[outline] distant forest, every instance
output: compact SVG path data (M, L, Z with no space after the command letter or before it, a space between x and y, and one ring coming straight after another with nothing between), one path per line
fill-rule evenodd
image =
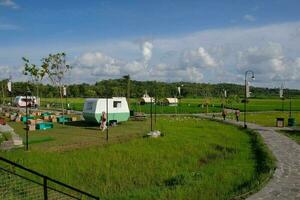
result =
M233 96L244 97L244 86L242 85L225 83L214 84L202 83L178 82L171 83L150 81L138 81L132 80L128 81L128 78L125 77L120 79L112 79L99 81L94 84L85 84L87 83L67 85L67 97L94 97L117 96L125 96L129 93L131 98L137 98L142 96L146 92L151 96L156 96L160 98L167 97L179 97L177 86L181 86L181 97L185 98L187 97L191 98L200 97L223 97L225 89L227 92L227 96ZM33 95L36 95L37 89L40 97L46 98L59 97L59 92L57 87L47 84L29 84L26 82L14 82L12 86L12 94L9 94L7 90L7 80L2 80L0 83L0 98L4 97L13 96L24 95L27 86L29 87ZM255 98L279 98L279 88L273 88L251 87L251 96ZM285 97L300 97L300 90L289 90L285 89L284 94Z

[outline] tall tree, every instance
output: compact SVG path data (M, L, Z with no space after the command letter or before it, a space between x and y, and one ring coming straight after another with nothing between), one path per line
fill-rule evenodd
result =
M63 95L64 79L67 72L71 70L72 67L66 63L66 55L63 51L62 53L51 54L50 53L48 57L42 59L42 66L41 64L42 69L42 73L43 73L48 76L53 85L57 86L59 90L60 99L61 101L62 114L64 117L64 110ZM64 125L64 121L63 119L63 123Z
M130 75L129 74L125 76L123 76L123 78L127 84L127 96L126 94L127 98L128 106L130 106Z
M22 59L24 63L24 67L23 74L31 77L31 81L35 86L36 84L36 97L38 101L39 95L39 85L40 81L42 81L45 75L45 71L41 69L42 68L37 66L37 65L30 63L29 59L22 57Z

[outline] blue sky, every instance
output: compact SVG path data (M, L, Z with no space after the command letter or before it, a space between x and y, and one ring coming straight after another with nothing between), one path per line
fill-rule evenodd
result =
M295 0L251 1L234 0L214 1L176 1L172 0L158 1L120 1L91 1L67 0L63 1L13 0L0 0L0 69L3 69L0 78L4 78L12 74L15 80L23 80L27 78L21 75L22 67L21 57L25 56L34 62L38 63L40 59L50 53L65 51L68 56L68 62L74 66L73 70L69 76L67 82L93 82L107 78L116 78L128 73L134 78L140 80L186 81L199 82L229 82L242 83L243 72L248 69L254 70L257 75L256 85L273 87L280 86L279 82L284 81L291 87L299 88L300 75L296 74L300 67L300 16L299 12L300 2Z

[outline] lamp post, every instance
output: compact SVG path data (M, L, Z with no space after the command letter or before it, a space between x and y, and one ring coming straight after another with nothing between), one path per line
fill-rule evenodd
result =
M249 96L250 90L249 92L249 87L247 81L247 75L249 74L253 75L251 76L252 80L255 80L254 73L253 71L249 70L248 69L245 73L245 94L244 98L245 96L244 101L244 128L247 128L246 120L247 108L247 97Z
M28 110L29 112L28 107L28 97L29 95L31 100L31 92L28 87L27 85L27 89L25 94L26 96L26 148L25 146L27 152L28 150L28 136L29 128L28 119L29 115Z
M155 80L154 94L154 122L156 127L156 116L157 118L156 113L157 115L157 109L156 111L157 107L156 109L157 104L156 106L157 102L157 98L156 87L156 82Z
M152 116L153 109L152 108L153 104L152 106L153 102L153 97L150 96L151 103L150 106L150 122L151 120L150 125L151 133L153 130L153 114Z
M109 119L108 106L109 108L108 103L109 103L108 96L108 87L106 90L106 124L107 122L106 127L107 125L106 130L106 142L108 142L109 136L109 124L110 126L109 122Z

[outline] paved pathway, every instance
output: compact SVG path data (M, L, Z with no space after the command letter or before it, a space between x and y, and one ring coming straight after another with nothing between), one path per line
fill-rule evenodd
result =
M276 132L273 128L268 127L264 127L254 124L248 123L248 128L252 129L258 132L263 137L264 141L273 153L277 160L277 168L275 171L274 175L264 188L246 199L250 200L300 200L300 145L294 141L287 137L281 134ZM244 124L242 122L238 123L235 121L229 120L225 122L228 123L242 126ZM202 117L211 118L211 116L203 115L199 115ZM219 118L216 120L220 120Z
M11 135L11 140L2 142L2 144L0 144L0 149L3 150L8 150L14 148L18 148L23 146L23 142L21 137L15 133L13 128L12 128L7 124L5 125L0 125L0 133L2 133L9 132Z

